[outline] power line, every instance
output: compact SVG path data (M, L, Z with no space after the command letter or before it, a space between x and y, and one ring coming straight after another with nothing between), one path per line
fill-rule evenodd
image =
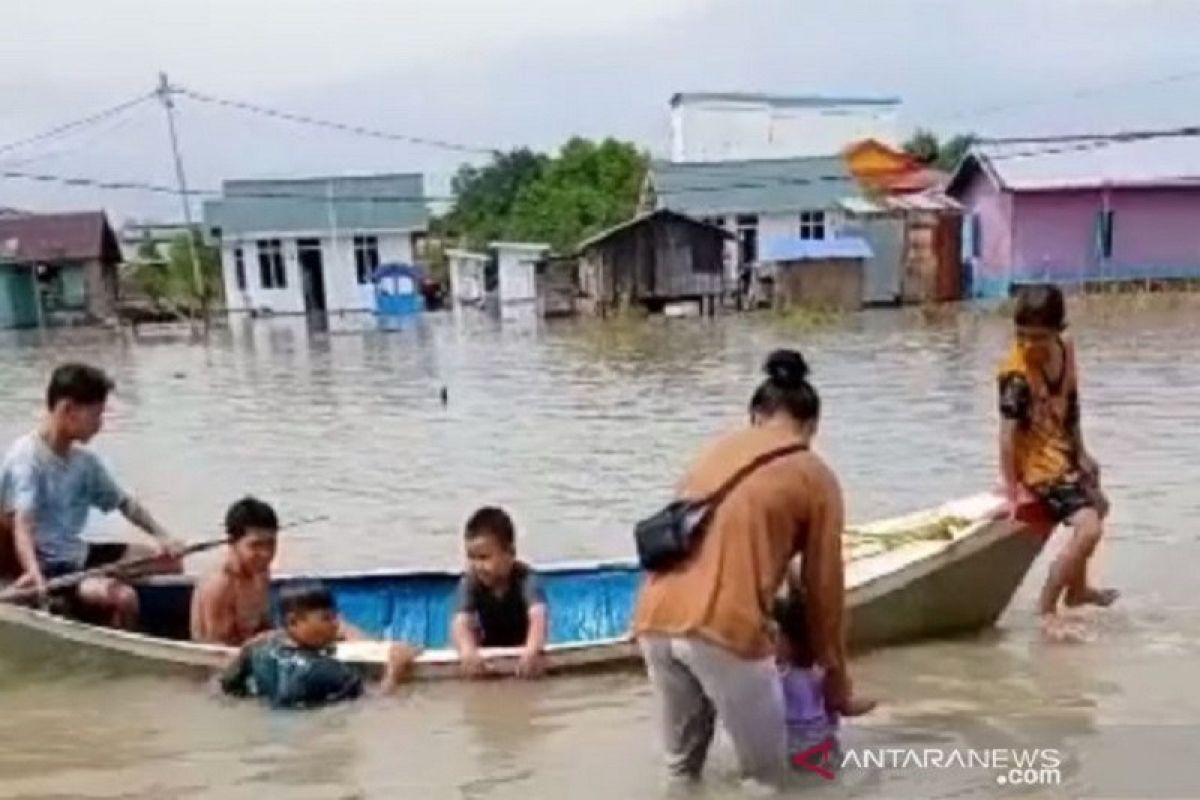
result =
M1200 126L1184 126L1175 128L1131 130L1108 134L1086 134L1045 137L1029 137L1021 139L981 139L976 142L983 145L1031 144L1026 149L988 155L989 159L995 161L1029 158L1106 148L1116 145L1166 138L1200 138ZM782 185L813 185L821 183L858 183L851 177L844 174L813 176L809 178L777 177L764 176L753 181L723 183L714 185L677 186L657 191L658 195L676 195L744 188L754 189ZM718 172L713 170L706 173L717 178ZM703 169L692 174L706 174Z
M243 101L231 100L200 93L190 89L176 86L172 92L195 101L244 111L272 118L329 129L361 136L418 145L463 153L491 155L500 152L494 148L485 148L437 139L384 131L351 124L342 123L274 109Z
M946 122L969 118L988 116L999 112L1022 108L1039 106L1057 102L1079 100L1102 95L1115 90L1168 84L1196 79L1200 79L1200 70L1192 70L1147 79L1101 84L1051 96L984 106L939 117L932 117L937 121Z
M16 155L0 156L0 166L18 168L37 162L59 159L73 155L93 146L100 140L111 136L116 132L128 128L131 124L146 121L135 114L126 114L112 118L105 124L98 123L89 131L80 131L78 137L69 142L53 143L49 145L50 149L38 150L30 155Z
M980 140L980 144L988 145L1031 144L1044 144L1048 146L988 155L993 161L1061 154L1106 148L1116 145L1168 138L1192 138L1200 136L1200 126L1183 126L1178 128L1145 130L1136 130L1100 135L1080 135Z
M1200 137L1200 126L1187 126L1173 129L1127 131L1111 134L1081 135L1069 137L1041 137L1046 141L1043 147L1035 140L1028 149L1007 153L988 154L990 160L1003 160L1052 155L1162 138ZM185 194L190 197L204 197L236 201L241 199L309 201L323 204L331 202L408 203L450 202L456 199L453 195L378 195L350 194L332 197L322 194L276 191L240 192L227 196L222 190L189 188ZM6 169L0 168L0 178L24 180L106 190L137 191L178 196L179 188L140 181L99 179ZM659 196L721 192L733 189L760 189L786 185L805 186L833 183L856 184L854 179L844 173L806 177L764 177L760 179L678 187L656 190ZM998 143L1020 143L1020 140L986 140Z
M6 152L55 137L75 129L97 123L121 113L146 101L153 97L153 93L147 93L94 114L55 127L41 133L0 146L0 153Z
M1053 144L1073 142L1081 142L1110 141L1114 142L1133 141L1151 138L1186 137L1200 135L1200 126L1192 125L1163 129L1136 129L1106 134L1077 134L1019 137L980 137L975 139L976 143L988 145L1023 144Z
M233 195L225 195L221 190L188 188L184 194L189 197L206 198L229 200L251 199L260 200L294 200L318 202L324 204L332 200L341 203L365 202L372 203L422 203L454 200L449 196L423 195L336 195L284 192L239 192ZM0 178L22 180L104 190L137 191L154 194L180 195L180 188L141 181L121 180L109 180L14 170L0 169Z

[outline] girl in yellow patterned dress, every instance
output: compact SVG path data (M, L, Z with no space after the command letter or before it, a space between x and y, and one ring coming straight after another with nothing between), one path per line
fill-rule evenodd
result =
M1056 522L1072 527L1072 538L1052 565L1038 602L1044 630L1053 639L1071 635L1058 618L1060 597L1068 606L1111 605L1119 595L1115 589L1100 589L1089 585L1086 566L1100 539L1109 504L1100 488L1100 468L1086 449L1081 431L1078 377L1073 343L1062 336L1066 327L1064 297L1056 285L1037 285L1020 289L1014 316L1016 341L999 369L1000 440L1001 470L1010 506L1015 510L1024 492L1031 493L1047 507Z

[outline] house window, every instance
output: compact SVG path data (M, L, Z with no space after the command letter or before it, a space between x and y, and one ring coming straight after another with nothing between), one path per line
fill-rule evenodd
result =
M725 227L725 218L718 216L716 217L706 217L702 218L702 221L710 225L723 228Z
M357 282L361 285L372 284L374 273L380 262L377 237L371 236L355 236L353 241L354 247Z
M1106 260L1112 258L1113 252L1114 220L1114 212L1110 210L1100 210L1097 215L1096 227L1097 245L1097 251L1100 258Z
M247 287L243 249L239 247L233 250L233 257L234 261L236 286L238 291L245 291Z
M277 239L259 240L257 245L261 284L263 289L282 289L287 287L287 281L281 241Z
M739 215L736 219L739 250L739 260L741 265L748 265L757 261L758 249L758 215Z
M983 258L983 235L982 218L978 211L969 215L970 225L970 238L971 246L969 251L972 258L979 259Z
M826 237L826 216L824 211L806 211L800 213L800 239L805 240L824 240Z

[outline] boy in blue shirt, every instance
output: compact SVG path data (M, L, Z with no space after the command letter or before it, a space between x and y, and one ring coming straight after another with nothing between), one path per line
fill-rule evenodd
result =
M107 400L114 384L104 372L87 364L68 363L55 368L46 390L46 415L39 427L15 441L0 462L0 546L10 541L22 574L15 585L44 591L48 580L117 562L159 554L164 556L154 571L179 571L177 556L183 546L171 538L146 509L120 487L97 456L85 447L102 429ZM69 591L67 607L99 622L125 628L136 627L138 612L137 595L129 585L111 576L87 578ZM92 508L106 513L117 511L154 540L153 548L115 543L87 543L81 536Z

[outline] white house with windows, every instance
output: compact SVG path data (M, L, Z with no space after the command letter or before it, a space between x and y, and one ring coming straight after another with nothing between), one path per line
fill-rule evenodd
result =
M328 177L285 180L236 180L223 183L222 198L204 203L204 227L220 246L227 306L230 311L267 311L284 314L291 313L367 311L375 309L374 269L383 263L412 264L427 230L429 215L421 174L390 174L356 177Z
M821 240L835 238L846 220L839 204L848 197L861 197L861 190L840 156L803 157L799 158L709 162L655 162L649 167L640 202L644 211L668 209L718 225L734 235L726 250L726 276L735 281L743 269L759 261L760 242L779 239Z

